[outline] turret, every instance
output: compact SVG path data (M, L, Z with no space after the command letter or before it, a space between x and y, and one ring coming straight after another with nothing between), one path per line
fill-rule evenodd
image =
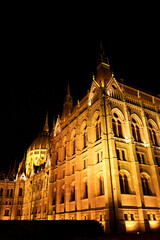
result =
M70 89L69 84L68 82L67 91L67 96L66 94L65 100L63 106L62 116L61 120L64 121L66 121L68 117L71 113L73 106L73 100L70 94Z
M105 54L104 49L101 41L100 46L99 55L97 61L97 70L96 81L100 86L105 87L111 78L112 77L112 73L110 68L110 64L108 59L106 55Z

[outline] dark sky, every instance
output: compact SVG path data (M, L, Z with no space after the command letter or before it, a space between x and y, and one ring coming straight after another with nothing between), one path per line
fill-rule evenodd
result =
M10 165L13 166L14 161L17 160L17 166L23 156L24 150L28 147L39 132L41 132L44 124L47 109L49 113L49 122L50 128L52 128L53 116L57 117L57 113L61 113L63 101L66 93L67 83L70 82L70 89L75 103L80 98L85 95L88 89L90 89L92 78L92 72L96 73L96 61L100 42L102 40L106 54L110 60L111 66L117 78L124 78L124 81L154 93L160 93L159 82L159 56L160 52L159 45L160 40L158 23L159 21L155 6L140 7L135 5L121 6L115 6L106 8L102 5L93 11L90 7L85 13L85 8L79 9L79 6L74 6L74 11L69 12L64 8L54 8L48 12L41 7L41 11L37 9L12 13L7 12L3 18L1 30L1 127L2 131L1 160L0 170L8 171Z

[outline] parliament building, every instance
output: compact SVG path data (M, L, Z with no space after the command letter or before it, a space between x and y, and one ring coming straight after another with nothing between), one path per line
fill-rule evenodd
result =
M43 130L32 143L28 149L26 154L20 163L17 173L10 177L0 180L0 220L96 220L102 224L106 233L110 233L114 231L121 232L127 232L154 231L160 229L160 96L155 96L127 85L122 80L118 81L114 76L110 68L110 64L102 49L101 49L97 66L97 72L93 79L90 89L84 98L79 101L73 107L73 100L68 87L61 116L58 116L54 124L51 132L49 131L47 114Z

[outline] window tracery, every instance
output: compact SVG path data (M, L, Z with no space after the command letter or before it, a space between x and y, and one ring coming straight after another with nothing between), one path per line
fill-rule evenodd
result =
M152 194L151 185L151 181L150 176L144 173L144 175L142 172L141 176L141 180L143 193L145 195L150 196L154 195Z
M154 146L158 146L158 142L157 137L156 130L152 123L150 122L149 121L148 127L150 135L150 137L151 141Z
M124 172L120 172L119 175L120 186L121 194L131 194L130 185L130 178L129 174L127 174Z
M116 112L114 112L112 116L112 123L114 135L117 137L123 138L122 129L122 124L121 120Z
M133 135L135 141L140 142L142 142L140 130L139 124L138 123L135 119L135 118L132 117L131 120L132 135Z

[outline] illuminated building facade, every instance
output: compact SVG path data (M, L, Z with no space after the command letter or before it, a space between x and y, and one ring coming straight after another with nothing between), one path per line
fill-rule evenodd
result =
M96 78L93 75L93 81L91 87L86 96L73 107L73 101L68 88L61 117L59 115L51 133L49 133L48 122L47 118L42 134L37 137L28 150L26 156L20 164L15 181L3 180L0 181L0 219L21 219L29 220L52 219L57 220L61 219L80 220L98 220L104 227L105 231L109 233L113 231L123 232L144 231L160 229L160 98L149 94L126 85L123 81L117 81L111 71L108 59L105 56L103 51L101 51L98 63Z

